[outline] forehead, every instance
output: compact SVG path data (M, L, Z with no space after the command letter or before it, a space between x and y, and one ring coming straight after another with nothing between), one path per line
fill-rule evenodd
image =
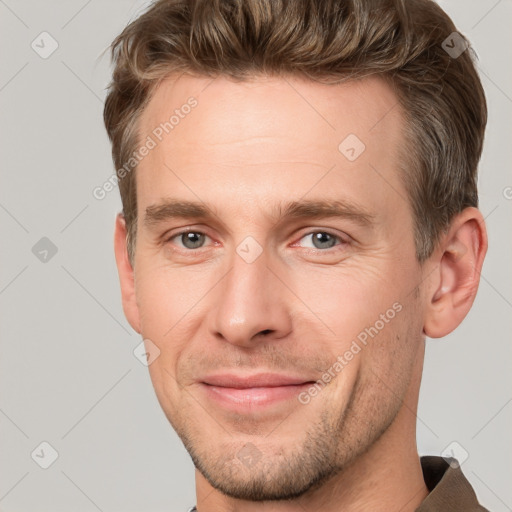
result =
M403 117L396 96L388 83L379 78L371 78L334 85L328 85L293 77L256 77L248 81L237 82L224 77L204 78L183 75L164 80L155 91L140 119L139 132L141 141L152 139L156 145L139 164L137 171L137 191L139 206L143 207L153 203L162 197L181 193L191 199L216 197L220 201L224 200L223 191L236 192L237 197L247 196L271 199L286 189L291 199L297 199L314 185L315 191L336 195L335 191L360 198L377 206L399 194L404 198L406 194L398 172L399 157L398 148L402 140Z
M246 81L234 81L226 77L208 78L184 74L178 77L167 78L156 88L140 120L141 134L148 134L175 114L172 124L172 135L176 142L192 142L202 135L210 144L235 142L234 133L240 138L257 137L264 131L268 136L276 135L288 140L304 138L309 139L317 132L336 141L343 132L358 133L362 138L374 130L380 139L393 139L394 131L388 130L400 120L400 110L397 97L388 82L376 76L332 85L323 84L295 77L276 77L258 76ZM188 111L187 102L192 97L198 102L191 113L195 119L193 131L187 130L186 116L181 110ZM296 125L294 130L290 130L290 122L305 121L307 126ZM217 129L213 130L207 121L214 121Z

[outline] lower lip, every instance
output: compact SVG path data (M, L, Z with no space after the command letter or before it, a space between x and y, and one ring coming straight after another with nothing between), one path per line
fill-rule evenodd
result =
M310 387L313 383L309 382L298 385L291 385L271 387L258 387L242 389L215 386L202 383L202 387L210 398L220 405L226 408L239 411L244 409L249 410L253 410L258 409L288 400L296 399L299 394Z

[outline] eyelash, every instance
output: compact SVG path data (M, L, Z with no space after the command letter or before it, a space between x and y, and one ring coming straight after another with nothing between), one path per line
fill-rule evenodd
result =
M335 239L340 243L326 249L322 249L311 247L306 247L305 249L326 253L332 250L336 250L336 247L342 246L348 244L347 240L345 240L339 235L333 233L327 230L315 230L306 233L300 237L299 241L303 239L308 236L311 236L317 234L326 234ZM197 230L190 229L176 233L166 239L166 243L173 242L171 241L182 236L188 233L192 233L202 235L206 237L210 238L207 234L201 231ZM199 247L195 249L191 249L184 247L180 247L180 249L189 252L199 251L205 247ZM296 246L299 242L294 242L291 246Z

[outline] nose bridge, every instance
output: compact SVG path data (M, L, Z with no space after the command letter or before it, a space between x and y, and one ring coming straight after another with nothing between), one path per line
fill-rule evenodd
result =
M212 316L210 324L214 335L220 336L232 344L245 345L252 345L256 334L263 332L270 333L275 337L282 337L291 329L290 320L283 295L282 285L279 281L267 267L270 255L249 237L240 243L232 255L230 263L230 269L217 291L216 304L211 312Z

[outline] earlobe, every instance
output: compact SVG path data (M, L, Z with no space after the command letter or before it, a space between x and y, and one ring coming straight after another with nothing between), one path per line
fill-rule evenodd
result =
M487 249L487 237L484 219L478 209L471 207L464 210L454 218L447 232L442 237L434 255L434 268L429 294L424 326L424 333L431 338L443 337L453 331L462 321L469 311L474 301L478 288L482 266Z
M120 282L123 310L128 321L134 330L140 334L140 316L136 300L135 287L134 271L128 257L126 231L126 223L123 215L120 212L116 217L114 239L114 246L116 262Z

